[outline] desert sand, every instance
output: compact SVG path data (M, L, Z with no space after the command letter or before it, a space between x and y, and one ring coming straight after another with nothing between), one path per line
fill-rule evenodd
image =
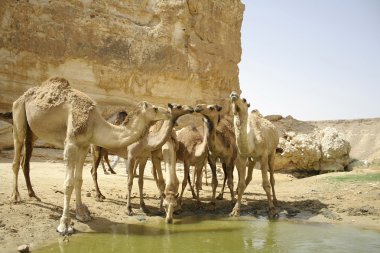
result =
M279 204L280 219L287 219L305 222L342 223L380 231L380 182L379 177L380 167L361 167L348 172L335 172L299 179L290 174L276 173L276 191ZM62 157L62 150L41 148L35 148L31 164L31 180L36 194L41 198L40 202L34 199L29 199L21 169L19 176L19 186L22 202L18 204L10 204L9 199L12 192L13 174L11 167L13 156L13 150L2 150L0 156L0 252L14 252L18 245L30 244L32 250L62 237L55 232L62 212L63 194L63 182L65 167ZM88 205L94 219L87 223L82 223L73 218L74 226L78 234L93 231L98 232L113 224L120 223L137 223L154 221L158 219L164 220L164 214L159 211L159 196L157 188L150 171L151 167L149 162L144 175L144 199L150 213L144 214L139 210L138 189L137 179L134 180L132 201L135 216L126 216L126 207L127 177L122 160L116 167L116 175L105 175L100 167L98 168L99 184L103 193L108 198L103 202L96 202L94 196L94 188L90 172L91 162L89 154L84 169L84 179L82 191L84 203ZM260 171L256 169L252 180L243 197L241 215L248 215L261 218L266 216L267 204L265 193L261 186L261 178ZM211 185L206 186L206 178L204 175L201 196L202 204L198 207L195 200L191 199L191 191L186 191L184 195L184 202L182 210L174 216L174 227L177 220L183 217L194 215L199 216L210 214L208 201L211 195ZM232 208L229 192L225 192L225 199L217 202L215 215L227 217ZM181 182L183 176L182 165L178 163L178 175ZM74 193L71 204L71 213L74 218L75 196ZM219 190L223 175L220 169L218 174ZM236 186L237 175L233 178Z

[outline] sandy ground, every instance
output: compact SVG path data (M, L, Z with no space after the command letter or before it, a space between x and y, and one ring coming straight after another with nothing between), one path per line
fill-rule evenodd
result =
M62 188L65 169L62 159L62 151L49 149L35 149L31 164L31 179L36 194L41 198L40 202L28 197L24 180L21 170L19 180L19 190L23 201L18 204L10 204L9 197L12 192L12 174L11 164L13 156L13 151L1 151L0 159L0 252L14 252L18 245L25 244L30 244L32 249L45 244L60 237L55 231L62 211L63 197ZM300 220L306 222L343 223L380 231L380 182L371 180L336 180L339 176L356 175L362 176L371 173L380 173L380 168L356 169L350 172L331 173L300 179L288 174L276 173L276 189L279 205L280 219ZM154 181L151 175L149 162L144 175L144 198L150 213L144 214L139 209L138 190L137 179L134 180L132 200L135 216L127 217L126 212L126 205L127 179L123 163L119 162L116 168L117 175L105 175L100 166L99 170L99 182L102 192L108 198L103 202L96 202L94 198L94 189L90 172L91 164L88 158L84 170L84 181L82 191L83 200L88 206L94 219L87 223L82 223L74 219L75 229L81 232L95 231L99 232L113 224L120 223L128 223L149 222L149 220L164 219L164 215L159 212L159 195ZM261 186L261 176L259 170L255 170L253 180L248 187L244 196L241 215L251 215L259 218L265 216L267 207L266 195ZM207 178L203 177L203 189L201 193L202 204L199 209L191 196L191 191L185 190L183 210L174 217L178 219L185 216L210 214L208 201L211 194L211 186L205 184ZM215 215L227 216L232 209L229 193L225 192L225 200L217 201ZM182 165L179 165L178 179L183 179ZM71 204L71 212L74 218L74 206L75 196ZM223 174L218 173L219 186L222 182ZM235 175L235 186L237 177Z

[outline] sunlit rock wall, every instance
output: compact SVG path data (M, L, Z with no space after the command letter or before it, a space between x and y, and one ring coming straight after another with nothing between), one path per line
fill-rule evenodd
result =
M239 90L238 70L241 54L240 31L244 8L240 0L130 0L122 1L100 0L67 0L63 1L33 0L26 1L1 0L0 8L0 111L10 111L12 102L28 88L38 84L49 77L57 75L67 78L74 87L87 93L101 105L117 105L132 104L144 100L163 105L169 102L188 104L194 104L198 101L211 101L218 98L227 97L232 90Z

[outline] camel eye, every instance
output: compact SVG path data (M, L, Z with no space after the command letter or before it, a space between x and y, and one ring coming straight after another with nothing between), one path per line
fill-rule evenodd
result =
M182 106L180 105L176 107L178 108L177 109L181 110L182 108Z
M158 110L158 108L157 107L153 107L154 111L157 112Z
M246 99L244 98L243 97L243 102L246 103Z

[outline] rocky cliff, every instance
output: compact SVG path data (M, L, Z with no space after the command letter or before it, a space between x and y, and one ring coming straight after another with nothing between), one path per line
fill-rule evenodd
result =
M241 54L240 31L244 8L240 0L131 0L121 1L99 0L67 0L63 1L33 0L25 1L1 0L0 8L0 111L9 111L14 100L28 88L39 84L49 77L57 75L67 78L74 88L84 91L97 101L99 105L129 105L144 100L161 105L172 102L194 105L197 101L209 101L228 96L231 90L239 90L238 70Z

